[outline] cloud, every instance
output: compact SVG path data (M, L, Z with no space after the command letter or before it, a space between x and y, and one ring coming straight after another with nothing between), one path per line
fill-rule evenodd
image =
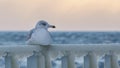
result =
M62 30L66 29L70 30L69 29L81 30L79 29L103 29L101 28L108 29L118 29L120 24L119 21L120 23L119 17L120 19L120 0L9 0L0 0L0 19L1 17L0 24L2 24L0 27L1 29L13 29L11 30L18 29L24 29L24 30L28 29L35 26L32 26L36 23L33 23L37 21L40 19L44 19L52 23L57 25L59 27L57 28L58 30L62 29ZM13 27L13 24L17 26L20 26L18 27ZM7 28L6 27L5 25L7 25ZM68 25L69 22L69 27Z

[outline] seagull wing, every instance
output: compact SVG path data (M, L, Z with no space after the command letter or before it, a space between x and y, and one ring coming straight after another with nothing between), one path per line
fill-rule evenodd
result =
M27 36L27 40L29 40L34 32L35 30L36 29L31 29L33 30L30 30Z

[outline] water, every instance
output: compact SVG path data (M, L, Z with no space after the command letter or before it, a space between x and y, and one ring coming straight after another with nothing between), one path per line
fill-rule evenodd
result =
M94 44L98 44L111 43L120 43L120 32L51 32L51 36L53 37L53 41L55 41L52 43L63 44L92 44L90 43ZM26 39L27 41L27 36L28 32L0 32L0 45L7 44L25 44Z
M119 44L120 42L120 32L51 32L51 36L53 37L53 41L55 41L52 43L61 44L99 44L110 43ZM18 45L21 44L25 44L26 40L27 40L27 36L28 32L22 31L24 32L19 32L15 31L17 32L0 32L0 44L1 46L9 44L9 45L18 44ZM4 68L2 67L4 64L4 59L0 59L0 67ZM20 68L26 68L24 67L25 65L26 60L24 60L21 62L20 63L23 67ZM57 60L53 62L52 63L54 67L55 68L59 68L54 66L58 66L55 64L58 63L58 60ZM76 62L77 66L79 66L79 68L81 68L81 64ZM103 62L99 63L100 67L103 68L103 63L101 63Z

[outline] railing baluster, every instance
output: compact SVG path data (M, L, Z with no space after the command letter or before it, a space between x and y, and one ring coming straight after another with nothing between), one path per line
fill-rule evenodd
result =
M119 68L118 59L114 52L110 52L110 54L106 54L105 57L105 68Z
M7 55L5 57L5 68L19 68L19 65L15 56L16 55L10 55L8 52Z
M39 60L38 64L39 66L37 67L41 68L45 68L45 59L43 55L42 54L40 55L38 60Z
M111 55L112 59L111 57L112 61L112 67L110 68L119 68L118 59L118 57L114 54L116 53L112 53L112 57Z
M85 57L84 55L84 68L89 68L90 67L90 63L88 62L90 62L88 53Z
M98 66L97 62L97 58L95 54L96 53L90 52L87 54L88 55L84 57L84 61L85 65L84 63L84 68L97 68Z
M27 58L27 68L45 68L45 64L43 55L39 53L35 52L33 52L35 53L31 56Z
M105 55L105 62L104 66L106 67L103 68L111 68L111 55Z
M71 54L70 52L70 55L68 55L68 68L75 68L75 57L72 52Z
M98 68L97 57L95 53L91 52L90 53L90 68Z
M52 67L51 63L50 54L48 51L47 51L43 52L43 53L45 60L45 68L51 68Z
M61 62L62 60L62 68L68 68L67 56L63 56Z
M62 59L62 67L65 68L75 68L75 57L73 53L69 52L68 51L67 55L65 55Z
M11 61L11 56L5 56L5 68L12 68Z
M27 63L27 68L38 68L38 56L34 55L33 55L29 57L28 56Z

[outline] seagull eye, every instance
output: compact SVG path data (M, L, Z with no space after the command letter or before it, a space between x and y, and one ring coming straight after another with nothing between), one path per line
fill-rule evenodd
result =
M42 25L46 26L46 23L42 23Z

